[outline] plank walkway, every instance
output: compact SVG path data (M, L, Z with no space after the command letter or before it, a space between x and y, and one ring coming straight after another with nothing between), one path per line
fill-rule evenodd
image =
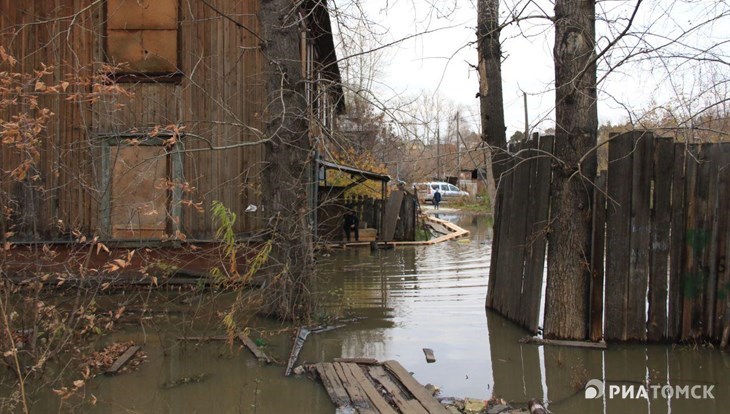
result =
M376 413L395 414L449 414L448 410L432 396L430 392L414 379L408 371L397 361L391 360L380 363L376 361L367 359L339 359L338 362L326 362L315 364L314 368L333 402L339 410L348 411L354 410L360 413L372 414Z
M429 215L425 215L424 220L434 223L439 227L445 229L448 233L438 237L425 241L390 241L386 242L380 241L374 241L380 246L384 245L395 246L432 245L469 236L470 232L451 222L433 217ZM325 244L328 247L369 247L372 241L358 241L356 242L329 242Z

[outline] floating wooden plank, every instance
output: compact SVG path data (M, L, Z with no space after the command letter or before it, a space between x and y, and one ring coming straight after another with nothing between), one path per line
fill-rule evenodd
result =
M321 333L330 331L335 330L341 328L345 326L344 324L340 324L338 325L326 325L318 326L311 328L309 328L311 334L312 333Z
M242 333L239 333L238 336L239 339L245 347L249 349L258 360L264 362L268 364L272 362L270 359L250 338Z
M379 364L379 360L372 358L336 358L332 361L336 362L347 363L353 363L363 365L374 365Z
M519 340L520 343L540 345L550 345L554 346L575 347L583 348L600 349L604 350L608 348L605 342L574 341L566 340L556 340L539 338L527 336Z
M342 365L346 372L348 369L353 378L355 379L368 397L378 413L385 414L396 414L396 412L385 399L365 375L360 367L356 364L352 363L343 364Z
M387 373L383 367L379 365L375 366L369 366L368 371L369 375L383 387L389 394L400 411L404 414L427 414L428 412L418 400L412 399L393 380Z
M609 138L609 153L607 182L606 241L606 251L611 253L606 257L605 286L605 291L610 293L605 296L604 306L605 310L604 337L608 340L626 340L626 329L627 311L626 306L630 257L630 224L631 192L626 190L626 184L632 182L633 158L634 143L632 134L611 134Z
M431 363L436 362L436 358L435 358L433 350L429 348L423 348L423 351L425 355L427 363Z
M667 305L669 287L668 282L669 270L668 263L670 248L671 204L671 198L674 164L674 146L672 138L658 138L655 140L653 161L654 165L653 177L654 185L652 208L650 261L649 288L649 314L647 322L647 340L652 341L659 341L667 339L667 328L668 324Z
M315 367L324 386L332 401L336 406L341 408L346 407L351 407L351 404L349 396L337 374L332 363L317 363Z
M141 349L141 346L132 345L128 348L112 365L105 373L111 375L118 373L121 368L132 359L135 354Z
M362 385L351 372L350 366L353 365L357 368L355 364L334 363L335 370L338 374L352 402L352 405L356 408L359 413L370 414L378 414Z
M385 414L396 414L396 412L387 402L369 379L365 375L362 369L355 363L341 363L344 371L350 374L353 380L357 381L362 390L363 390L378 413Z
M300 327L298 330L296 339L291 351L286 370L285 371L285 376L289 376L291 373L295 363L302 348L310 332L306 327Z
M352 402L352 406L356 408L358 413L371 414L377 414L365 392L357 381L352 375L349 369L344 366L350 364L333 363L334 368L340 379Z
M179 341L194 341L199 342L220 341L224 341L230 338L226 335L219 335L215 336L184 336L176 338Z
M383 363L384 367L396 377L406 388L423 406L431 414L449 414L445 407L438 402L425 388L412 377L410 373L406 371L400 363L394 360L390 360Z

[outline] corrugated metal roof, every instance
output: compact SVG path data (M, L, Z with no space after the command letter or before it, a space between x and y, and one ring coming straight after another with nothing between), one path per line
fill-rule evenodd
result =
M320 160L318 162L320 166L322 166L328 169L332 169L352 174L361 176L365 178L374 180L387 182L391 180L391 177L387 175L359 169L353 167L335 163L330 161Z

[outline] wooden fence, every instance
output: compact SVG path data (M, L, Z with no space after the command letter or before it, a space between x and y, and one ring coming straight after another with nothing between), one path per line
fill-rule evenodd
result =
M551 177L551 164L554 139L551 135L531 139L526 142L510 147L510 152L514 155L506 160L505 173L499 181L495 209L494 234L487 305L533 332L538 330L546 246L546 232L549 208L549 192Z
M730 143L698 144L675 143L671 139L655 137L649 132L634 131L611 136L608 146L608 169L599 173L595 181L592 259L592 277L587 299L590 309L587 331L592 340L605 339L611 341L672 341L705 340L726 342L730 331L730 272L725 261L730 251L730 198L727 187L730 176ZM545 252L545 233L549 207L550 160L532 149L537 145L547 153L552 137L542 137L540 142L531 141L521 146L510 161L512 168L500 183L495 224L495 237L487 305L535 333L539 322ZM548 164L540 171L540 161Z
M361 196L330 198L322 197L321 204L318 210L318 236L329 241L338 241L343 239L344 235L342 227L344 213L350 209L359 217L360 228L374 228L380 232L382 228L382 211L385 207L383 200ZM414 241L416 236L416 221L418 213L418 206L416 197L405 191L399 211L393 213L398 216L395 226L393 240L400 241Z

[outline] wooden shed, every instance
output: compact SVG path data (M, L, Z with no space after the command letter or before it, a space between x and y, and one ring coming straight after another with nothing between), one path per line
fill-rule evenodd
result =
M127 242L177 239L212 240L216 231L210 205L216 199L238 215L235 232L242 237L263 227L262 211L246 212L248 206L261 204L261 170L267 158L262 140L266 115L264 61L259 33L259 0L35 0L19 1L0 0L0 46L17 60L16 65L2 64L0 70L31 74L45 65L52 67L41 79L44 85L67 85L53 94L36 88L38 105L53 112L39 135L31 173L19 180L7 173L27 157L17 145L0 145L0 202L3 208L0 233L14 232L13 242L52 242L70 240L78 233ZM325 1L305 2L300 11L301 51L302 72L306 75L312 135L325 135L333 126L336 113L344 108L339 72ZM31 107L10 104L0 107L0 120L9 122Z

